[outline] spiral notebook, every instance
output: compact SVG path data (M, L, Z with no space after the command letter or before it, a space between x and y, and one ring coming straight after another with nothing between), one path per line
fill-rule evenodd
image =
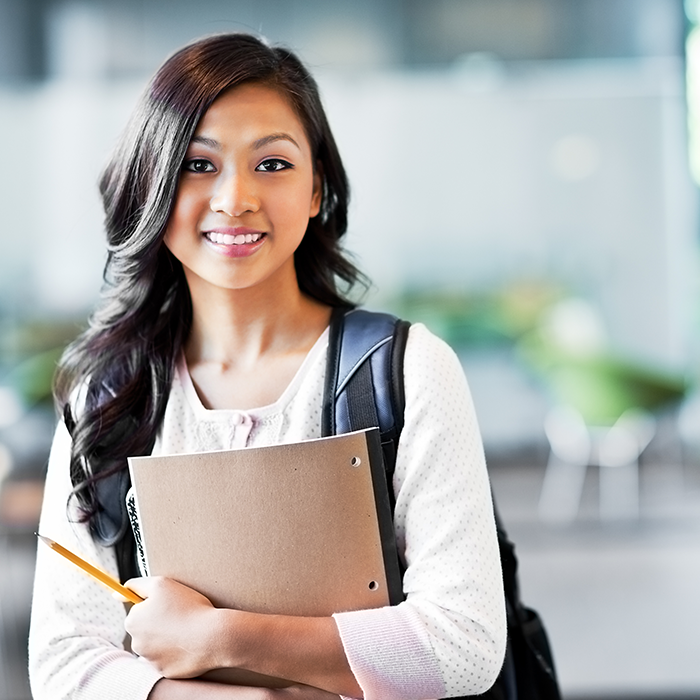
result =
M402 600L401 581L378 430L372 429L285 445L179 455L138 457L129 459L144 552L149 574L171 577L203 593L218 607L230 607L255 612L324 617L335 612L382 607ZM238 670L220 669L206 675L212 679L243 684L279 687L286 681Z

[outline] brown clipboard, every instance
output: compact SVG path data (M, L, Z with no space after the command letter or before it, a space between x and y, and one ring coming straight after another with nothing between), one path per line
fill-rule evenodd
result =
M309 616L328 616L335 612L382 607L402 600L401 580L378 429L372 429L330 437L274 446L188 454L129 458L129 465L149 574L170 577L203 593L218 607L230 607L254 612ZM221 669L206 674L212 679L241 684L279 687L286 682L241 670Z

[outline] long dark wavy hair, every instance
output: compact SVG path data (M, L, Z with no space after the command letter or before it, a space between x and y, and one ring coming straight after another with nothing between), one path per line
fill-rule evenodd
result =
M349 190L345 171L323 109L315 81L294 53L245 34L225 34L204 38L178 51L163 64L147 87L100 180L108 247L103 289L87 330L65 350L55 378L55 399L73 439L69 471L83 522L89 522L94 536L109 545L119 541L127 531L122 496L128 482L127 457L150 453L161 424L175 366L191 327L192 305L182 267L162 242L186 149L201 117L222 92L244 83L257 83L274 88L287 98L302 122L323 179L321 210L310 222L294 259L300 290L330 307L349 304L346 294L363 277L342 252L339 241L346 231Z

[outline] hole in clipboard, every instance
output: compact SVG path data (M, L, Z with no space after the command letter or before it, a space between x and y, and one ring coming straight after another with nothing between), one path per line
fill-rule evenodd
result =
M360 466L362 462L361 458L357 456L353 456L350 461L350 465L355 468Z
M370 580L368 587L370 591L377 591L379 588L379 584L377 581L373 580L371 582Z

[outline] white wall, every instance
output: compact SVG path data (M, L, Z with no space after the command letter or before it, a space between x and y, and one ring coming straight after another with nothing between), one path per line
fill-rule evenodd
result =
M676 366L690 358L696 272L696 206L686 164L682 69L677 61L511 65L507 71L483 60L450 72L370 74L366 76L319 75L328 111L354 187L349 244L376 282L376 301L411 286L448 285L482 290L515 279L545 278L561 281L598 303L616 348L641 358ZM96 178L143 85L142 81L120 84L56 80L32 91L0 93L0 128L5 136L5 167L0 170L0 200L4 214L0 238L0 277L6 305L67 314L89 308L99 285L104 256Z
M354 189L351 247L358 251L382 292L408 286L441 285L481 289L516 279L544 278L561 281L598 304L616 349L639 358L674 366L689 358L691 325L695 306L697 227L696 194L687 170L682 72L678 61L600 62L520 66L520 71L500 72L493 66L455 73L387 75L366 80L324 84L334 127L348 164Z

